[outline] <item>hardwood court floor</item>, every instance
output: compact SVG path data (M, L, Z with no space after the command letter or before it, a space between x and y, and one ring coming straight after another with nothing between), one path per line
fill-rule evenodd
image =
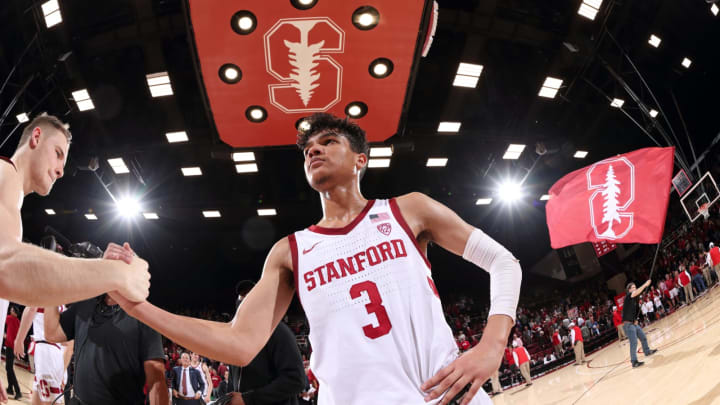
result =
M637 404L687 404L691 405L720 404L720 288L715 287L691 305L681 308L671 315L644 328L651 348L660 349L655 355L645 359L644 354L638 354L638 359L645 362L644 366L632 370L629 360L629 349L627 341L617 342L587 357L588 363L582 366L570 365L534 380L531 387L519 386L492 398L495 405L528 405L607 404L614 405ZM16 366L16 372L24 397L21 401L9 400L10 404L30 403L29 392L32 386L33 375ZM4 365L0 369L0 376L4 386L7 382Z
M720 288L713 288L693 303L676 311L671 315L644 328L650 347L659 351L647 359L643 354L638 354L638 360L646 362L642 367L632 369L629 359L629 345L627 341L617 342L587 357L588 363L582 366L571 365L534 380L531 387L520 386L493 397L494 405L511 405L609 404L614 405L637 404L688 404L693 405L720 404Z

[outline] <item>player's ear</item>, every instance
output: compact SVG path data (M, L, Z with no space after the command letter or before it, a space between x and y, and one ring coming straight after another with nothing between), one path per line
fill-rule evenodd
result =
M32 131L28 142L31 149L35 149L38 145L40 141L40 138L42 134L42 129L41 131L40 127L35 127Z
M366 154L364 153L359 153L357 156L356 161L356 165L357 171L361 171L366 166L368 162L368 158Z

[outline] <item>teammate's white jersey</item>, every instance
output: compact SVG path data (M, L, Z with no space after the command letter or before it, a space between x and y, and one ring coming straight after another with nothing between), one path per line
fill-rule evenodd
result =
M442 368L457 358L459 352L443 313L440 300L431 277L430 265L393 199L371 201L352 223L343 228L332 229L313 226L289 236L297 291L309 322L310 329L309 338L312 345L311 368L319 381L319 405L381 404L386 405L403 405L426 404L420 386ZM492 403L482 388L470 404Z
M37 342L38 341L45 341L44 324L44 308L38 308L34 318L33 319L33 332L32 339ZM60 313L64 312L65 306L63 305L58 308Z
M202 367L202 362L201 362L196 366L194 366L190 365L190 367L194 368L199 371L202 380L205 385L205 387L202 394L203 397L206 396L209 388L207 380L206 375Z
M30 351L34 356L35 368L35 376L33 386L33 390L38 392L40 400L44 402L51 402L57 399L56 403L64 403L60 395L66 378L66 371L64 365L63 354L66 350L64 346L54 343L39 343L45 341L44 324L44 308L38 308L33 321L32 347ZM61 314L65 309L65 305L58 308Z

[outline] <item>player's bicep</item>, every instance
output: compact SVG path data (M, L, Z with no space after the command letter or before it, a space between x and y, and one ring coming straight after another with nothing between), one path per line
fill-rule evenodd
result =
M461 256L464 251L468 239L474 228L457 215L454 211L443 204L421 193L412 193L398 198L398 205L404 216L415 218L419 226L418 233L425 235L432 241L449 251Z

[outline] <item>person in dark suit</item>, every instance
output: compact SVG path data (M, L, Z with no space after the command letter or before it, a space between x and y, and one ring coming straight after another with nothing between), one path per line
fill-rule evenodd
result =
M190 367L190 357L188 353L182 353L180 360L181 365L173 368L173 380L172 384L173 392L173 405L204 405L204 401L201 398L205 387L200 372L196 369Z
M284 322L280 322L264 347L248 365L244 367L231 366L230 381L232 385L230 405L298 405L298 395L305 389L307 382L302 360L294 333ZM236 287L237 296L236 307L238 307L255 284L249 280L243 280Z

